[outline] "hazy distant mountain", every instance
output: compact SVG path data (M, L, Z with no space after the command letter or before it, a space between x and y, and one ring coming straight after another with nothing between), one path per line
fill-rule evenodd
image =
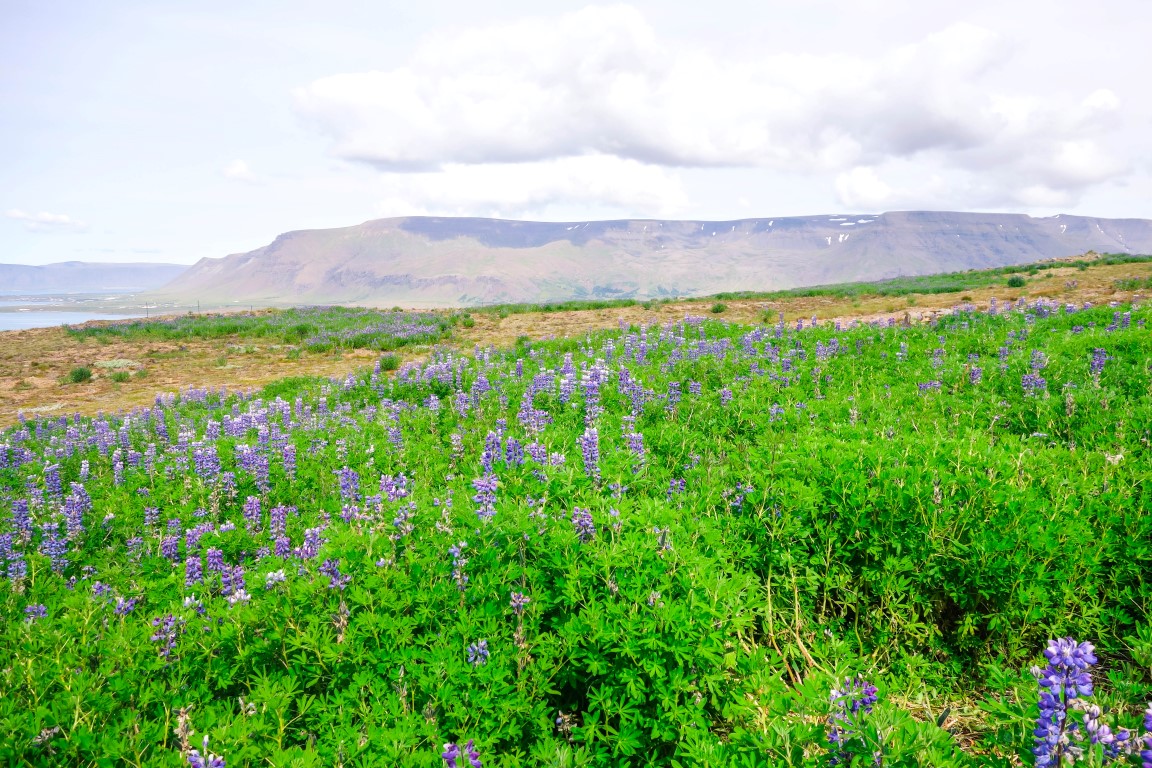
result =
M9 264L0 264L0 291L25 291L31 293L64 292L104 292L111 291L138 292L154 289L164 285L188 269L187 265L148 263L101 263L73 261L36 266Z
M377 220L346 228L289 232L256 251L200 261L162 290L165 295L191 300L267 303L359 303L442 306L580 298L690 296L733 290L764 290L1007 265L1087 252L1152 252L1152 221L1059 216L1034 218L1025 215L936 212L899 212L876 215L833 215L726 221L678 221L634 220L551 223L469 218L408 217Z

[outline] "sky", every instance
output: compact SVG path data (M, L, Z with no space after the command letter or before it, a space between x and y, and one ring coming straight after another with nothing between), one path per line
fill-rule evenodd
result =
M1152 59L1145 36L1152 27L1152 4L1131 0L926 3L922 0L654 1L612 4L424 0L420 2L87 0L59 3L0 0L0 263L194 261L262 247L284 231L345 226L391 215L462 215L559 221L617 218L727 219L921 209L1152 218Z

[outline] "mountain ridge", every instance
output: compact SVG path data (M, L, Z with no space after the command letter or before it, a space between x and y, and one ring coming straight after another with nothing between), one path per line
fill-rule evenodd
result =
M50 291L67 292L119 291L133 292L156 289L168 283L190 267L186 265L152 262L99 262L68 261L39 265L29 265L0 263L0 284L6 292L46 292Z
M652 298L702 295L735 290L769 290L1002 266L1076 255L1087 251L1152 253L1152 220L1096 218L1063 214L1039 219L1022 214L899 211L880 214L846 214L722 220L621 219L602 221L539 222L467 217L405 217L378 219L339 229L287 231L257 250L199 261L155 294L172 298L276 304L325 303L397 304L409 306L466 306L491 303L601 298Z

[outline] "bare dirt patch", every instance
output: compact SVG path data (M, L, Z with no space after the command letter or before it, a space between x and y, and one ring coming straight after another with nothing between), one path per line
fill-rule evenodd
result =
M288 376L342 376L372 364L380 353L366 350L320 353L294 352L292 347L237 337L207 341L169 342L79 339L57 327L0 332L0 425L15 423L18 413L81 413L114 412L152 403L158 394L194 387L241 389L258 387ZM900 296L869 296L852 299L820 296L770 300L758 299L728 300L722 313L710 312L715 300L692 300L608 309L512 314L502 318L492 312L473 312L474 328L456 327L452 346L467 352L478 346L510 346L523 336L532 340L578 336L603 329L659 324L694 315L745 323L775 322L781 312L787 322L815 317L821 322L880 319L889 317L908 322L923 322L966 302L985 310L993 297L1002 303L1022 297L1029 299L1044 297L1063 302L1124 302L1142 298L1140 292L1115 290L1116 279L1152 277L1152 264L1127 264L1046 270L1030 277L1023 288L1014 289L1001 285L956 293ZM92 381L78 384L66 383L70 370L84 366L92 370ZM407 347L394 353L404 362L424 358L428 347Z

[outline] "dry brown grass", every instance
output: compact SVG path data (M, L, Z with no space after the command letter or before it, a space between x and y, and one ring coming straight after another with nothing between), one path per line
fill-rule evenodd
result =
M82 413L111 412L152 403L157 393L177 391L190 386L239 388L258 387L287 376L339 376L371 364L378 354L367 349L340 353L302 353L298 359L288 359L286 348L239 338L206 341L146 342L73 338L59 327L0 332L0 425L15 422L18 413ZM681 301L655 305L651 310L636 306L597 310L515 314L502 318L490 312L473 312L474 328L457 328L455 346L467 352L476 345L504 347L515 343L519 337L538 339L578 336L593 331L625 325L657 324L681 319L686 315L702 315L743 323L760 323L766 312L773 322L780 311L788 322L814 316L823 321L894 317L912 322L929 319L965 300L985 309L993 296L1002 302L1022 295L1029 298L1047 297L1066 302L1130 301L1138 296L1114 290L1115 279L1152 276L1152 263L1091 267L1083 272L1072 267L1049 270L1029 278L1026 288L1011 289L1001 286L948 294L844 299L829 297L802 297L771 301L753 299L726 301L727 311L714 315L710 311L712 300ZM73 367L90 366L94 375L92 382L81 384L61 383ZM148 374L118 384L111 379L115 370L142 370ZM413 347L398 351L402 360L417 359L427 354L427 348ZM97 363L127 359L139 365L118 369L100 368Z

